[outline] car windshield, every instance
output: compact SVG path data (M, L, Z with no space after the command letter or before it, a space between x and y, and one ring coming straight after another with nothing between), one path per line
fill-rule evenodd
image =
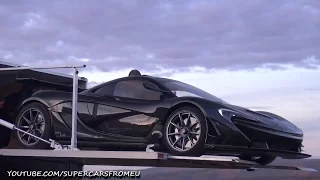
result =
M222 99L215 96L200 89L188 84L177 81L170 81L168 82L163 83L163 84L178 97L190 96L203 98L209 100L226 104L230 104L226 102L222 100Z

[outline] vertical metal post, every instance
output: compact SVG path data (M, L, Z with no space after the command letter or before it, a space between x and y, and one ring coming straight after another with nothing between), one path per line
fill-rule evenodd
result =
M74 66L73 71L73 89L72 106L72 126L71 143L71 149L77 149L77 116L78 110L77 112L78 96L78 71Z

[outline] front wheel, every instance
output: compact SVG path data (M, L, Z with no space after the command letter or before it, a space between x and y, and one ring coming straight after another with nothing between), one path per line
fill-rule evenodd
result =
M30 103L21 109L16 119L15 123L16 127L27 132L28 133L25 133L18 131L15 132L15 135L18 142L21 147L27 149L45 149L50 148L48 144L32 136L33 135L41 138L47 140L51 137L51 125L50 116L48 110L46 106L40 103Z
M167 148L173 155L184 156L200 156L203 154L206 135L207 129L205 118L200 110L194 107L185 106L178 109L171 113L165 124L164 129L164 142Z

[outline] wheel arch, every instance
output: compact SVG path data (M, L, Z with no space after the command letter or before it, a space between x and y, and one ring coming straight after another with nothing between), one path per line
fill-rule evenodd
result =
M207 115L207 114L203 108L197 103L193 101L186 101L188 100L174 103L173 104L169 111L168 111L166 116L165 119L167 119L171 113L175 111L177 109L185 106L189 106L194 107L201 111L204 117L208 116Z
M46 106L47 107L49 107L48 103L42 99L37 97L31 97L27 99L22 102L18 109L19 112L23 107L24 107L29 104L34 103L40 103Z

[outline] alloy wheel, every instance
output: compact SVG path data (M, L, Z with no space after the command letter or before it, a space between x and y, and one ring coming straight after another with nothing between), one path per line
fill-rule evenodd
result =
M176 150L182 152L188 151L189 150L195 146L199 140L201 132L201 125L199 119L195 114L190 111L188 111L184 110L177 113L170 119L169 118L169 123L166 129L166 137L168 141L170 146Z
M42 137L45 127L45 123L43 114L38 110L33 108L26 110L22 115L18 121L17 126L17 128L21 129L27 132L26 133L22 132L18 131L18 137L19 139L24 145L31 146L35 144L39 141L38 139L28 134L26 134L29 133L38 137Z

